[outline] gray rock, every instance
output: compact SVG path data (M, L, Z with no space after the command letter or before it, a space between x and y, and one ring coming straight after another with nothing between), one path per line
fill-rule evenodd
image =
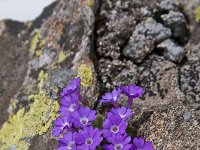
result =
M185 112L184 116L183 114L184 119L186 122L190 122L192 118L192 112Z
M135 31L133 32L138 34L145 35L147 37L149 37L155 39L155 42L158 43L159 43L170 37L171 37L172 34L170 29L166 27L165 27L160 23L156 22L153 18L148 18L148 19L142 22L137 25Z
M158 9L159 9L163 11L169 11L173 10L174 11L179 10L179 6L177 1L173 0L163 0L159 3L157 3L157 5Z
M200 60L192 60L190 61L180 69L180 74L179 78L180 82L180 90L185 94L187 102L192 103L200 103L200 70Z
M123 50L123 55L127 57L132 59L134 62L138 63L142 62L145 57L150 53L151 53L154 48L154 40L152 38L148 37L144 36L146 35L137 34L133 34L133 35L130 39L128 44Z
M156 22L153 18L148 18L148 19L140 23L136 26L135 30L132 35L126 47L124 47L123 51L123 55L126 57L131 58L134 62L138 63L142 62L145 57L150 53L151 53L154 48L155 43L159 43L168 38L171 37L171 31L170 29L165 27L161 24Z
M114 60L112 61L108 59L100 59L99 64L99 74L103 83L104 84L106 89L111 90L114 88L121 86L121 85L136 84L138 80L138 67L130 61L126 61Z
M140 64L139 69L139 82L144 89L145 89L145 93L143 97L144 101L144 104L153 105L163 105L169 103L174 100L177 100L181 98L183 94L182 93L179 89L178 87L178 83L177 74L178 70L175 64L169 61L164 59L164 58L157 55L151 54L146 58L144 62Z
M152 15L151 11L149 11L147 6L143 7L140 8L141 13L145 16L149 16L148 17Z
M167 14L161 15L161 17L163 21L164 25L165 25L170 28L171 28L172 32L174 38L178 38L181 41L185 41L187 37L188 33L188 29L187 28L185 16L180 12L171 11Z
M35 114L44 119L37 121L34 119L26 119L36 126L47 126L44 128L49 130L41 135L37 134L35 129L30 128L31 136L27 137L20 131L19 135L9 136L13 142L9 143L2 142L2 133L0 136L0 149L7 149L10 147L17 147L17 149L30 150L46 149L51 150L56 149L57 144L56 140L51 137L51 120L54 115L52 114L56 107L55 101L59 101L60 97L59 95L61 90L73 77L77 77L76 71L80 64L85 64L94 69L93 61L90 56L93 55L92 41L95 17L92 7L80 5L80 0L61 0L55 2L50 6L46 8L42 14L35 21L25 24L12 21L4 21L0 25L0 80L5 82L0 83L0 97L0 112L3 117L0 117L0 128L7 119L7 112L8 106L11 113L10 116L17 114L19 109L24 110L24 116L30 112L30 108L36 100L46 102L42 104L37 103L37 106L42 106L36 110L35 110L32 116ZM95 84L84 89L84 93L82 93L83 99L89 101L89 106L93 107L96 102L99 92L95 73L93 70L92 74ZM26 130L23 122L21 127L24 133ZM30 94L38 97L37 98L29 99ZM17 126L16 121L12 122L13 126ZM23 144L17 144L22 141L23 141ZM20 115L19 120L23 120Z
M184 48L176 44L173 40L169 39L168 39L164 41L158 45L157 46L158 49L160 49L160 52L161 50L165 58L174 62L180 63L184 57L185 56L185 52Z
M120 48L124 46L126 42L131 35L133 28L133 27L135 24L135 19L133 16L129 15L126 14L128 13L119 12L115 10L114 10L107 14L105 15L105 19L110 21L106 22L105 26L101 26L101 27L97 32L98 37L97 42L97 51L100 56L104 56L114 58L112 59L117 59L119 58L121 54L120 52Z

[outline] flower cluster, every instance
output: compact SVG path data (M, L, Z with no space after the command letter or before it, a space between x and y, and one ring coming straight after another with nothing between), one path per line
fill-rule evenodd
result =
M134 85L122 86L118 89L113 90L111 93L105 93L100 101L102 103L110 103L114 105L106 115L105 119L102 124L102 130L95 127L94 122L97 118L97 112L91 109L87 106L82 105L83 99L79 91L80 82L80 78L75 78L71 80L70 84L66 86L60 94L61 98L59 112L58 110L59 116L54 122L54 127L52 131L53 136L58 137L58 145L57 150L94 150L98 148L108 150L154 150L152 142L148 141L146 142L141 138L131 138L126 132L128 125L128 121L133 114L133 112L130 107L133 103L134 99L139 97L145 92L142 88ZM121 94L125 94L128 98L128 107L121 106L119 102Z

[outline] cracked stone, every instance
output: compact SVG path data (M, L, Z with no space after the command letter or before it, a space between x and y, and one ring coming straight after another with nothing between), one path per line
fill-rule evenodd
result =
M163 52L163 56L167 59L174 62L180 63L185 56L185 50L184 48L180 46L172 40L170 39L168 39L164 41L158 45L157 44L157 48L161 51L162 54Z
M139 67L139 72L140 76L139 77L139 81L142 87L145 89L145 93L143 98L141 99L144 99L144 104L148 103L148 105L162 105L170 102L176 99L181 99L183 96L183 94L179 89L178 81L177 76L178 70L175 64L169 61L164 59L164 58L157 55L150 55Z
M126 57L131 58L134 62L139 63L143 61L146 56L152 52L155 46L153 46L157 43L159 43L168 38L171 37L171 31L170 29L165 27L161 24L156 22L153 18L148 18L148 19L140 23L136 26L135 30L132 35L127 45L123 50L123 55Z
M180 69L180 86L181 92L182 90L186 97L186 100L190 103L200 103L200 70L200 61L198 60L192 60L190 61Z
M138 67L130 61L126 61L114 60L112 61L108 59L100 59L99 64L99 73L101 77L101 79L104 84L106 89L110 90L117 87L122 86L120 85L136 84L138 80ZM124 80L125 79L127 80Z
M187 24L184 14L180 12L171 11L167 14L161 15L161 18L165 26L170 27L172 31L173 37L181 41L182 42L186 41L188 37L187 38L188 32L189 32L187 28Z
M109 13L111 14L106 15L104 19L107 18L105 19L109 20L105 25L100 27L97 32L98 38L97 47L97 51L100 56L104 56L113 58L114 59L118 59L120 56L120 50L125 44L130 35L131 35L133 26L135 25L135 20L133 16L129 15L125 12L118 12L114 10Z
M145 57L150 53L151 53L154 48L154 40L152 38L146 37L143 35L137 34L133 34L130 39L128 44L127 45L123 50L123 55L126 57L131 58L134 62L138 63L142 62Z
M158 10L159 9L163 11L171 11L171 10L175 11L179 10L179 5L177 1L171 0L163 0L159 3L157 3Z
M137 25L135 31L134 31L135 33L145 35L146 37L150 37L154 39L155 39L156 44L157 43L159 43L171 37L172 34L170 29L166 27L165 27L160 23L156 22L153 18L148 18L147 20L143 21Z

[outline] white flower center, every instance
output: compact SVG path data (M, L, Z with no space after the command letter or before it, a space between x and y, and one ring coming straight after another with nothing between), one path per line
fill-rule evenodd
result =
M114 146L114 150L122 150L123 146L122 144L115 144Z
M86 145L92 145L93 143L93 139L91 138L87 138L85 142Z
M84 117L80 119L80 122L84 125L86 125L88 122L89 121L88 118Z
M74 103L70 105L69 110L70 112L74 112L75 108L76 108L76 104Z
M64 122L63 127L62 125L63 129L67 126L69 126L69 122Z
M125 115L123 114L119 114L121 118L125 118Z
M74 143L72 140L71 142L69 142L67 146L67 150L72 150Z
M119 129L119 127L115 125L111 127L111 132L116 133L118 133Z

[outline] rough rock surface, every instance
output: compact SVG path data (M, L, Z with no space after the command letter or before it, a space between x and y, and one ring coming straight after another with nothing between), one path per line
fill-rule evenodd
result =
M1 130L0 131L0 150L8 149L6 148L25 150L25 149L38 150L55 149L57 142L51 137L51 123L56 112L59 99L60 90L70 81L70 79L77 76L77 70L81 64L86 64L91 70L93 74L93 85L89 87L83 87L82 91L85 99L86 99L91 107L94 107L98 96L98 89L93 60L94 57L92 49L92 40L94 24L94 8L83 4L78 0L60 0L45 9L42 15L34 21L26 24L9 21L4 21L1 23L0 36L0 50L2 59L0 61L1 65L5 65L3 68L1 67L0 79L5 81L1 82L0 97L1 104L0 105L1 114L4 114L0 121ZM8 117L8 112L11 117L7 124L2 125ZM15 30L12 29L14 25ZM9 101L13 98L11 102Z
M136 26L132 36L131 36L128 44L123 50L123 55L130 58L137 63L139 63L143 61L143 60L147 55L147 54L151 53L154 48L155 43L159 43L166 39L171 37L171 33L172 34L170 29L165 27L161 24L156 22L153 18L148 18L147 20L140 23Z
M86 80L82 85L90 85L81 87L81 91L90 106L96 108L98 100L105 91L109 91L122 85L135 84L142 86L145 90L144 96L136 101L134 106L135 116L131 119L129 124L133 127L133 136L143 136L148 140L152 140L157 150L183 150L200 149L200 107L199 103L200 99L200 54L199 52L200 28L199 24L194 21L192 6L196 6L196 2L180 1L182 5L178 4L178 1L170 0L112 0L100 1L96 0L92 3L86 0L59 0L45 9L42 15L32 22L24 23L20 23L12 21L0 21L0 81L0 106L0 150L10 149L31 150L54 150L57 144L56 139L51 136L52 122L54 120L59 100L59 94L62 88L69 82L72 77L80 76L84 71L80 71L81 64L86 64L92 72L92 83ZM166 49L163 53L158 52L157 46ZM179 54L175 53L174 49L182 49ZM84 79L89 74L83 74ZM126 103L126 99L123 99L122 103ZM171 58L167 56L180 56ZM190 30L190 37L189 34L187 26ZM185 59L182 51L184 49ZM86 66L81 69L88 69Z
M137 84L138 78L138 68L133 62L124 60L125 61L115 60L112 61L108 59L100 59L99 62L99 74L104 85L106 85L107 89L112 90L110 89L117 88L121 85L124 84L128 85L131 81L131 83ZM125 79L127 80L124 80Z
M163 53L164 57L174 62L180 63L185 56L185 52L184 48L176 44L173 40L168 39L164 41L158 45L157 44L157 48L161 50L161 53Z
M158 1L157 6L159 10L168 12L171 11L176 11L180 9L179 6L178 2L177 1L167 0L163 0L159 2Z
M181 12L170 11L168 14L161 15L162 20L165 26L166 26L172 29L172 31L173 37L177 39L182 42L187 40L188 31L185 17Z

